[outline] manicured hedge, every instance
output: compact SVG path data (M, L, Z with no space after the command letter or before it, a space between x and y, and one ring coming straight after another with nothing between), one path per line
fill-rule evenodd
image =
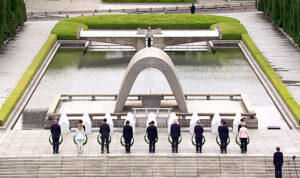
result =
M298 123L299 125L300 123L300 107L296 100L293 97L286 87L267 60L260 51L247 33L242 35L242 40L245 44L263 71L269 79L290 110L296 119Z
M146 28L150 25L152 28L173 29L206 29L215 28L211 25L219 24L224 34L224 39L241 39L241 33L248 33L243 26L238 20L232 18L220 16L212 15L202 15L180 14L153 14L149 15L101 15L83 16L65 19L58 22L52 31L53 34L57 34L59 40L68 39L76 39L76 33L79 26L83 25L85 29L129 29Z
M102 0L102 2L117 3L192 3L198 1L196 0Z
M4 40L5 40L9 37L15 35L16 31L17 28L24 23L27 19L25 4L23 0L0 0L0 48L3 44Z
M298 0L259 0L258 7L259 10L262 11L275 22L278 26L283 28L286 33L293 38L296 43L300 46L300 1Z
M22 95L34 76L48 54L51 49L55 43L57 39L57 37L55 34L51 34L31 63L16 86L5 101L0 109L0 125L4 125L5 122L9 115L10 114Z

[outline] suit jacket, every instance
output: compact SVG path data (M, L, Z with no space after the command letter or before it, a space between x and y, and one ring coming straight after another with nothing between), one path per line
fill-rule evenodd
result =
M158 136L157 131L157 127L153 125L149 125L151 126L148 126L146 131L147 133L148 138L152 140L156 139Z
M279 151L278 151L274 153L273 160L273 164L276 166L282 166L283 164L283 153Z
M104 122L103 122L100 127L100 129L99 133L101 134L101 138L104 138L109 136L110 132L110 128L108 124Z
M171 125L171 129L170 134L172 138L177 138L181 135L181 131L180 126L179 124L175 124L175 123Z
M133 131L132 126L128 125L125 125L123 128L123 135L124 139L132 139L133 137Z
M227 126L225 125L221 126L219 126L218 129L218 131L220 138L224 138L224 139L228 138L229 134L229 131Z
M59 138L61 133L61 129L60 125L56 124L54 124L51 126L51 130L52 138Z
M203 127L200 125L196 125L194 128L195 137L199 139L201 139L203 136Z

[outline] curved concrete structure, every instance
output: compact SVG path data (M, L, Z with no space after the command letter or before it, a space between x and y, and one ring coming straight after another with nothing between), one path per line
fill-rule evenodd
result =
M181 112L188 112L187 110L184 93L177 74L173 63L169 56L161 49L150 47L152 48L145 48L137 52L133 57L130 62L128 66L121 85L118 96L115 109L115 113L122 112L124 106L131 89L136 79L140 72L147 68L155 68L161 71L165 76L170 86L175 97L177 103Z

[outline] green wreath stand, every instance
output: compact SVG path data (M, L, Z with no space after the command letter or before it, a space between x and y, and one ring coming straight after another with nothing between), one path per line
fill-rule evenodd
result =
M121 136L120 140L120 144L125 147L125 140L123 136ZM134 144L134 138L131 139L131 144L129 145L133 146Z
M191 139L193 145L196 146L195 135L193 135ZM203 134L202 142L202 146L205 144L206 140L205 136Z
M53 145L52 135L50 133L49 139L48 139L50 144ZM63 141L63 138L61 134L60 136L59 142L59 146Z
M86 133L85 135L85 139L83 143L84 146L87 142L88 140L88 137ZM75 137L76 137L76 136L74 134L73 139L74 144L78 145L77 144Z
M101 145L102 145L101 136L101 134L99 134L97 138L97 142ZM112 141L110 134L109 136L109 143L111 143L111 139ZM103 144L106 145L106 144L107 143Z
M241 146L241 143L239 138L238 135L236 135L235 140L237 145ZM247 144L247 146L250 142L250 137L248 135Z
M219 135L217 135L216 139L216 143L220 146L221 146ZM228 137L227 141L227 145L231 144L230 143L230 137Z
M146 133L144 136L144 140L148 145L149 143L149 141ZM158 142L158 136L155 141L155 143Z
M172 139L170 133L168 136L168 140L171 145L172 143ZM182 136L180 135L178 142L178 144L180 144L182 140Z

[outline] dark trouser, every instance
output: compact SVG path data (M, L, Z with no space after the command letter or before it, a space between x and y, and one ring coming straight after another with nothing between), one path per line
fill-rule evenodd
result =
M125 139L125 148L126 152L130 152L131 142L131 138L127 139L129 138Z
M175 149L176 153L178 152L178 139L180 138L176 137L172 137L172 151L173 153Z
M278 178L282 178L282 166L275 166L275 177Z
M242 152L247 152L247 138L240 138L241 142L241 148Z
M54 153L58 153L59 149L59 137L55 137L53 138L52 136L53 146L53 151Z
M106 148L108 153L109 151L109 136L105 137L101 137L101 143L102 141L101 149L102 153L104 150L104 146L106 142Z
M198 137L200 138L196 138L196 150L197 154L199 151L201 154L202 150L202 141L203 137Z
M150 152L155 153L155 139L149 139L149 152L152 153Z
M226 137L220 138L221 140L221 144L220 149L221 147L221 152L225 151L226 153L227 151L227 139L229 138Z

